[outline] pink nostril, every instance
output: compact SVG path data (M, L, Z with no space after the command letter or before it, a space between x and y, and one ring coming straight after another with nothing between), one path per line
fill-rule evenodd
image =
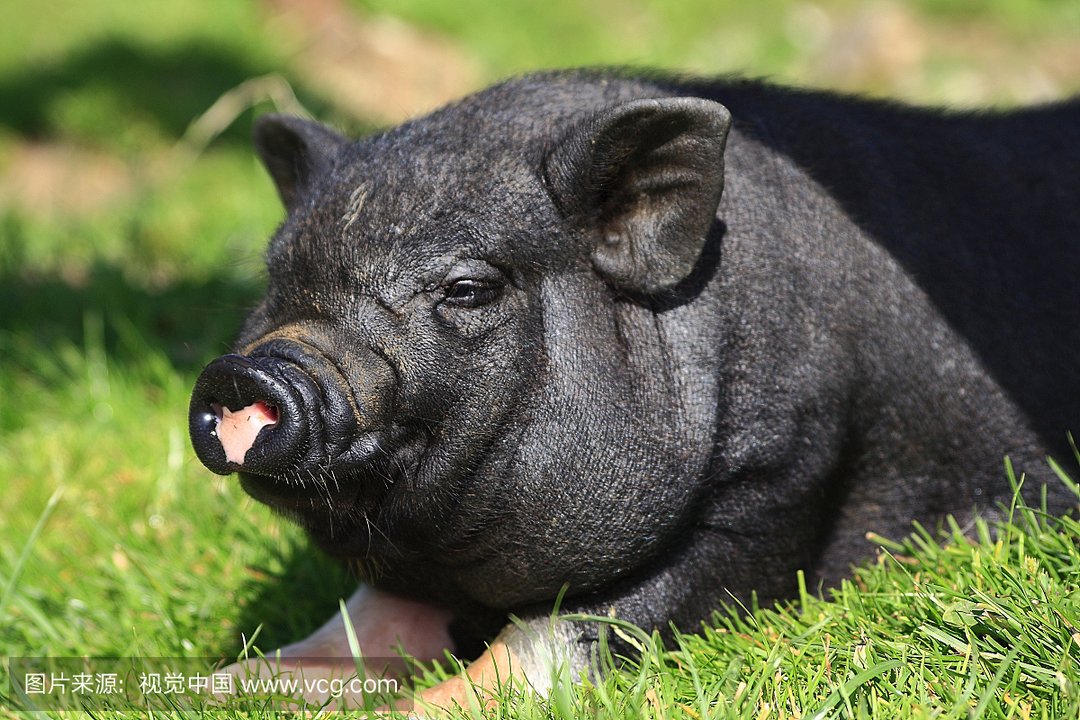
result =
M262 428L275 426L279 419L279 413L277 408L261 401L257 402L235 411L218 403L212 403L211 408L217 418L216 433L224 451L228 462L242 465L247 453L253 445L257 436Z

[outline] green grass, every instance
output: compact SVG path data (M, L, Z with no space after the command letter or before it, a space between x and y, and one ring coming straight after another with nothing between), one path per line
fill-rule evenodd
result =
M878 562L861 569L826 600L805 590L798 603L776 609L728 609L698 635L680 635L671 648L635 629L612 627L639 646L643 655L598 684L563 685L549 700L504 687L499 712L511 717L686 717L1069 718L1080 712L1080 523L1071 518L1048 518L1030 508L1016 507L1014 524L978 525L973 540L952 526L948 542L922 529L901 544L885 540ZM331 612L332 602L310 602L308 587L348 588L340 574L308 557L292 530L267 522L261 513L231 513L228 506L237 501L227 483L215 483L210 492L192 493L164 481L153 495L130 499L137 510L115 509L135 521L110 533L76 533L71 543L104 541L96 553L84 545L74 554L85 562L78 595L54 586L62 579L45 577L26 559L43 554L42 540L64 522L60 508L76 499L69 490L40 504L39 523L20 559L5 557L3 566L23 575L0 574L8 651L21 653L202 656L208 643L228 643L225 632L238 609L250 624L255 617L282 628L304 629L311 611ZM257 702L234 704L220 714L229 717L264 717L273 713ZM232 593L221 593L214 577L248 576ZM208 525L222 546L210 553L198 537ZM444 668L425 674L426 683L447 676ZM167 479L171 463L164 459L159 472ZM106 631L123 627L131 630L112 635ZM282 639L262 636L271 646Z
M140 3L12 0L0 14L0 655L118 655L234 657L260 626L257 646L269 650L315 629L353 588L345 573L310 548L300 532L245 497L233 481L212 476L197 463L186 438L187 392L203 363L226 349L247 307L260 295L262 247L281 214L273 189L247 146L251 117L274 106L267 100L236 109L235 121L192 156L184 133L224 92L271 72L287 80L305 107L347 129L370 127L312 84L297 61L298 43L253 0ZM1048 526L1004 527L995 541L953 543L943 550L921 535L858 576L830 603L808 595L794 609L724 614L716 629L681 638L677 648L663 652L646 637L642 665L592 686L562 690L547 707L528 695L501 712L518 716L806 717L823 707L840 716L962 717L979 708L989 717L1076 717L1079 641L1077 525L1068 519ZM1039 0L949 3L927 0L908 3L897 28L922 49L907 59L880 55L871 46L854 71L835 65L829 49L847 39L866 5L847 0L812 3L731 0L461 3L365 0L353 5L369 17L390 12L449 41L481 68L477 83L536 66L603 63L659 65L705 72L744 70L760 75L939 102L1011 102L1080 88L1071 58L1080 58L1080 12L1075 2ZM24 192L45 149L44 194Z
M1080 527L1074 519L1048 521L1026 507L1019 510L1028 530L1015 525L999 525L996 537L985 524L978 525L978 539L972 542L954 527L948 545L924 530L902 543L885 542L878 564L861 569L827 600L805 592L797 605L747 614L734 608L701 634L679 636L676 649L666 652L655 637L641 637L644 661L628 672L616 674L600 688L584 688L560 698L573 718L598 712L605 716L764 718L769 717L1076 717L1080 707Z

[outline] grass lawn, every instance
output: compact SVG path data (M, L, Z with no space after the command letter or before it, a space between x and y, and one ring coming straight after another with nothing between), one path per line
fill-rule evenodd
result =
M1060 97L1080 87L1080 4L1064 0L781 1L687 0L500 2L413 0L322 3L347 40L329 38L303 2L242 0L145 3L9 0L0 14L0 656L236 657L248 639L267 651L315 629L353 588L346 573L308 547L301 533L246 497L231 479L214 477L197 462L185 436L188 392L202 364L223 351L262 285L260 253L281 214L274 190L247 145L251 119L258 111L299 106L354 133L385 124L505 75L532 67L600 63L657 65L703 72L743 71L785 80L941 103L1011 103ZM884 541L883 556L827 602L811 590L791 609L722 612L715 627L664 650L642 637L643 662L600 685L567 687L543 704L533 697L509 698L499 712L511 716L802 717L812 716L1080 718L1080 526L1019 510L1030 522L941 548L924 534L899 544ZM0 718L27 704L13 696L0 668ZM1064 458L1065 473L1080 475L1072 458Z

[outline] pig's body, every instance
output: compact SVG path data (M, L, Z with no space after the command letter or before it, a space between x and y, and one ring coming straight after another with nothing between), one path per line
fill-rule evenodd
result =
M537 75L505 84L356 145L299 120L263 122L256 139L290 211L268 254L271 284L238 343L244 358L218 361L193 397L192 434L201 458L216 472L242 471L245 488L303 524L327 552L362 563L370 586L451 611L458 648L490 638L513 612L543 628L560 588L567 587L563 610L617 614L644 627L694 627L729 596L789 597L800 567L829 582L873 550L867 531L895 537L950 512L965 522L975 506L990 514L1011 495L1001 458L1008 454L1033 487L1046 482L1053 512L1074 502L1051 477L1043 458L1067 456L1066 431L1080 427L1080 278L1080 102L1004 115L946 115L741 82L686 82L586 72ZM264 402L283 415L230 463L211 437L208 402L238 409ZM595 627L565 623L554 646L581 667ZM509 641L539 684L536 644L510 629Z

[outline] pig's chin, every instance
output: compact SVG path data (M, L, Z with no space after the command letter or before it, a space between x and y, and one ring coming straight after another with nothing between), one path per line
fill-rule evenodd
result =
M442 527L448 517L455 516L462 493L447 490L452 487L461 490L476 481L475 470L464 463L442 463L446 456L421 442L399 444L392 454L383 454L359 466L337 466L310 476L290 473L285 478L238 471L241 486L252 498L268 506L277 514L299 525L321 550L332 556L350 560L397 555L417 546L426 546L433 528Z
M334 557L348 560L380 553L394 546L381 531L373 532L373 517L377 516L381 498L370 497L359 491L355 482L331 489L321 482L312 481L302 484L281 479L240 472L239 477L242 488L254 499L268 506L276 514L300 526L321 550Z
M341 522L340 517L373 511L397 480L395 469L408 467L409 445L401 440L402 433L394 428L388 428L378 434L370 433L353 439L342 452L332 459L320 457L317 462L297 467L286 467L270 472L257 472L240 467L237 472L241 486L250 496L305 526L321 522ZM391 454L384 451L387 447L396 448ZM316 444L329 445L326 441L319 439ZM323 424L330 425L324 417Z
M283 478L255 474L242 471L238 473L241 486L252 498L306 527L318 524L340 524L344 517L372 512L381 500L382 492L372 492L370 485L352 477L332 475L322 478L299 479L294 477Z
M304 482L243 472L238 473L241 486L250 496L276 510L286 513L311 507L315 504L325 503L325 489L321 494L313 481Z

